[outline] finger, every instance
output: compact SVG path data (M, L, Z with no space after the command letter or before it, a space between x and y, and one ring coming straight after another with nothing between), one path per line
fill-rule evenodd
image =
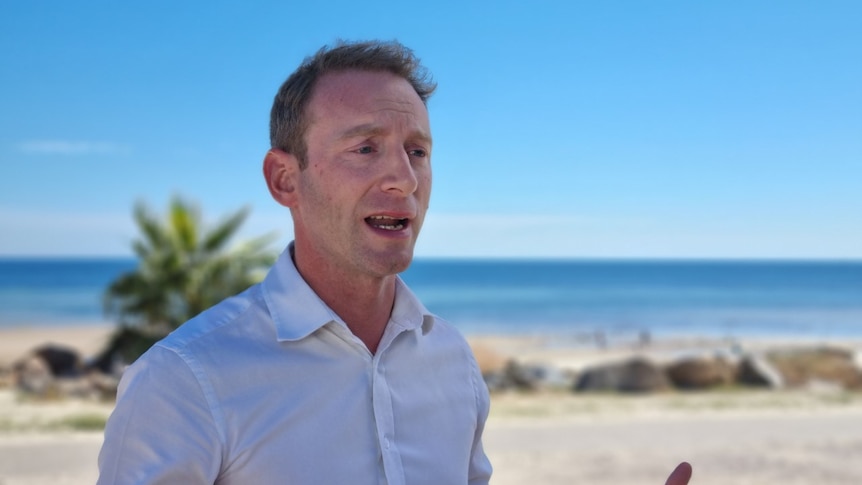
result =
M692 475L692 468L690 464L686 462L682 462L676 467L667 480L665 485L687 485Z

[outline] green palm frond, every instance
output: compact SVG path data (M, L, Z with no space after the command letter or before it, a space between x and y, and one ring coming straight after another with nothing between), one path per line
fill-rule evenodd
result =
M139 202L135 205L134 212L134 220L145 237L144 244L153 247L159 247L166 243L168 237L160 223L144 203Z
M267 268L274 263L277 254L268 248L275 239L275 234L266 234L233 246L227 246L249 214L249 208L243 208L222 218L211 228L204 227L198 206L176 196L171 201L165 218L159 217L143 202L136 203L132 215L142 235L131 244L138 259L138 268L119 277L106 290L103 301L106 314L114 316L122 326L140 327L152 331L166 332L223 299L240 292L261 279Z
M200 224L200 218L197 209L192 205L187 203L178 197L175 197L172 201L170 211L170 224L169 229L183 252L193 255L197 248L198 242L198 227Z
M205 252L212 252L220 250L236 232L245 221L250 211L247 207L245 207L223 219L219 224L206 235L201 244L202 248Z

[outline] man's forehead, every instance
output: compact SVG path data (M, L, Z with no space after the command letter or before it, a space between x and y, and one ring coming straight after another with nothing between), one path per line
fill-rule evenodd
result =
M307 107L307 115L312 125L323 121L340 125L345 137L382 130L386 120L403 118L408 125L414 125L411 129L430 141L430 128L427 110L421 99L407 80L389 72L349 70L329 73L319 79Z
M421 105L424 111L425 107L412 85L404 78L395 74L385 71L345 70L325 74L317 80L311 97L310 104L314 104L315 100L340 105L358 105L375 102L381 105L392 104L395 110L400 103L406 109L417 104Z

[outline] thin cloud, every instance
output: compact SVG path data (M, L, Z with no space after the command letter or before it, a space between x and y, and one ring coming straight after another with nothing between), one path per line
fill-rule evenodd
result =
M576 258L747 259L846 259L859 260L862 256L862 231L847 227L842 238L834 238L835 231L826 227L820 232L807 227L790 225L744 226L730 230L724 223L707 220L682 225L669 221L622 215L599 217L594 215L518 214L429 214L417 245L416 256L423 257L525 258Z
M80 141L64 140L30 140L22 142L18 146L19 150L26 154L74 155L101 154L114 154L125 153L129 151L129 147L125 145L108 142Z
M520 257L529 256L560 257L570 255L578 234L589 233L597 223L592 217L576 215L541 214L450 214L434 213L429 214L417 246L416 254L420 257Z
M45 210L8 207L0 206L0 227L8 229L20 229L47 228L53 231L68 231L97 230L115 231L119 229L128 230L133 228L134 224L131 213L109 212L79 212L62 210Z
M652 224L648 219L635 217L609 216L552 214L464 214L442 213L429 213L426 220L426 225L438 226L460 231L466 229L471 229L485 231L521 231L536 228L580 228L598 226L604 226L643 227Z
M55 255L127 255L131 254L130 243L136 234L136 229L130 215L126 213L114 212L86 212L78 211L26 209L0 206L0 253L9 256L21 255L28 256Z
M126 210L85 210L41 209L6 206L0 204L0 256L128 256L132 255L131 242L140 236L139 228L135 225L130 208ZM277 230L281 239L272 245L272 250L278 250L289 242L292 233L289 214L286 210L282 213L274 211L258 214L254 212L232 243L236 244ZM214 223L216 219L205 219L204 225Z

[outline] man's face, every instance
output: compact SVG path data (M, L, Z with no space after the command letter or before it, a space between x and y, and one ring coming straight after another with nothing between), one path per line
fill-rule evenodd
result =
M329 74L319 79L306 110L309 123L305 134L308 166L297 175L297 201L292 208L297 249L308 262L336 267L345 274L381 277L401 272L407 268L429 203L431 184L431 137L428 113L420 98L406 80L390 73L353 70Z

